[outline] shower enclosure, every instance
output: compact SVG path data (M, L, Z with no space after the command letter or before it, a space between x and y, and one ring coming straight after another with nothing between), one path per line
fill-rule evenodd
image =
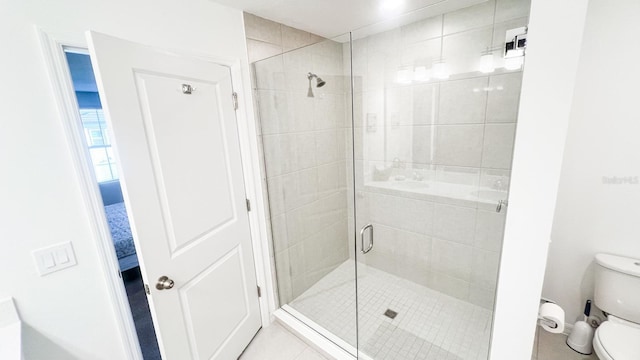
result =
M265 181L280 304L283 309L348 351L364 359L486 359L488 355L500 255L524 57L517 45L523 45L530 3L523 0L494 0L444 13L428 9L254 63L255 91L259 114Z

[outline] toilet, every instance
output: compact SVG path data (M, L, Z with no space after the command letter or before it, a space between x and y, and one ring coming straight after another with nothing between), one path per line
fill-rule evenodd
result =
M600 360L640 360L640 260L608 254L597 254L595 258L597 266L595 272L595 287L594 300L597 307L608 314L608 320L602 323L596 330L593 342L593 346L596 354Z

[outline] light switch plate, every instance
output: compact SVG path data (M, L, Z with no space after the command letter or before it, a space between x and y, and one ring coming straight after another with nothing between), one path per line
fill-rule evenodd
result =
M41 276L73 266L77 264L75 256L71 242L66 242L39 249L32 252L37 270Z

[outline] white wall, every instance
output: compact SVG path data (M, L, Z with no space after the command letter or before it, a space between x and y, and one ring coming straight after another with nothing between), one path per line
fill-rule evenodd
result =
M530 359L541 290L542 286L563 154L586 13L587 0L569 0L560 2L548 0L532 0L527 54L516 135L509 204L500 268L491 354L490 358L495 360L510 359Z
M633 0L608 1L604 0L590 0L589 6L561 178L543 295L556 301L565 309L568 322L573 323L582 310L586 299L593 298L593 257L598 251L640 258L640 184L604 184L602 177L640 177L640 111L637 106L639 101L640 67L637 60L640 56L640 45L628 39L629 34L640 34L640 2Z
M2 244L0 255L0 272L3 276L0 298L13 296L25 325L24 343L28 359L126 359L124 346L118 334L114 309L108 300L104 275L99 265L97 246L91 234L87 213L82 201L69 150L67 146L34 25L38 25L58 39L84 44L84 31L90 29L147 44L243 61L244 87L249 90L242 13L204 0L177 2L168 0L112 1L82 0L38 1L34 0L4 1L0 3L0 42L3 46L0 71L0 155L0 237ZM78 266L43 277L37 276L31 255L32 250L69 239L74 244Z

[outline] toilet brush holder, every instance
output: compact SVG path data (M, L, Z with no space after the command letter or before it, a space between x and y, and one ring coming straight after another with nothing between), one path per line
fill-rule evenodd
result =
M579 353L586 355L592 354L593 350L593 345L592 345L594 334L594 329L587 322L583 321L578 321L574 326L570 334L567 339L566 343L570 348Z
M587 300L584 312L584 320L576 322L566 342L567 345L576 352L586 355L592 354L593 350L593 345L594 329L587 321L590 314L591 300Z

